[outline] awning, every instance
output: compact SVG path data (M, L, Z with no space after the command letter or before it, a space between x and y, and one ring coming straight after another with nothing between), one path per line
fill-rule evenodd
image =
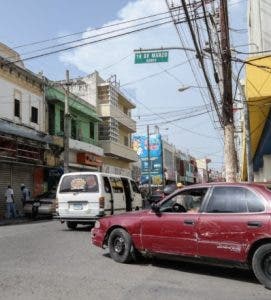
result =
M26 138L40 142L44 143L53 144L53 140L51 136L47 134L33 130L34 129L27 128L23 126L19 125L0 119L0 133L9 134L16 136L23 137L21 138Z

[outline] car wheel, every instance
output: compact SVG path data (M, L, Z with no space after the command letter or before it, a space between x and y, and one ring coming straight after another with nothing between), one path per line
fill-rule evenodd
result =
M74 230L76 229L77 225L77 223L69 221L67 221L66 224L69 229Z
M110 255L112 259L113 259L117 262L123 263L127 263L130 262L133 257L131 253L133 249L132 242L130 235L123 229L119 228L115 228L111 233L109 237L108 243Z
M263 284L267 289L271 289L271 243L260 246L257 250L256 250L253 256L252 263L252 268L253 270L255 275L262 285Z

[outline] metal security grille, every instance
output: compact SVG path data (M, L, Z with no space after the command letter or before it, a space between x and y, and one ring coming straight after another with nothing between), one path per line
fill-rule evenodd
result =
M114 86L110 85L109 91L109 95L110 103L111 104L116 107L118 107L118 94Z
M29 189L31 197L32 195L33 197L33 185L34 187L33 178L33 167L28 165L13 165L12 168L12 186L14 190L14 196L16 205L18 210L22 210L22 206L21 199L22 196L21 191L21 184L23 183Z
M117 142L119 141L119 128L118 121L113 118L104 118L102 123L99 126L99 140L109 140Z
M5 194L7 187L7 186L11 184L11 167L9 164L1 163L0 164L0 217L2 217L5 215L6 205Z

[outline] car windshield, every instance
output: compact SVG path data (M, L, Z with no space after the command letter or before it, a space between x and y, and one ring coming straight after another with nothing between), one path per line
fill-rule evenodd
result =
M61 183L60 189L60 193L71 192L90 192L95 193L99 191L97 176L92 174L90 175L69 175L64 177Z

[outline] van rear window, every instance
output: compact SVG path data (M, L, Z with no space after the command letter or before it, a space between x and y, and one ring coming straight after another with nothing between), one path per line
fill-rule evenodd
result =
M60 189L60 193L73 192L92 192L94 193L99 191L97 176L92 174L90 175L69 175L64 177L61 183Z

